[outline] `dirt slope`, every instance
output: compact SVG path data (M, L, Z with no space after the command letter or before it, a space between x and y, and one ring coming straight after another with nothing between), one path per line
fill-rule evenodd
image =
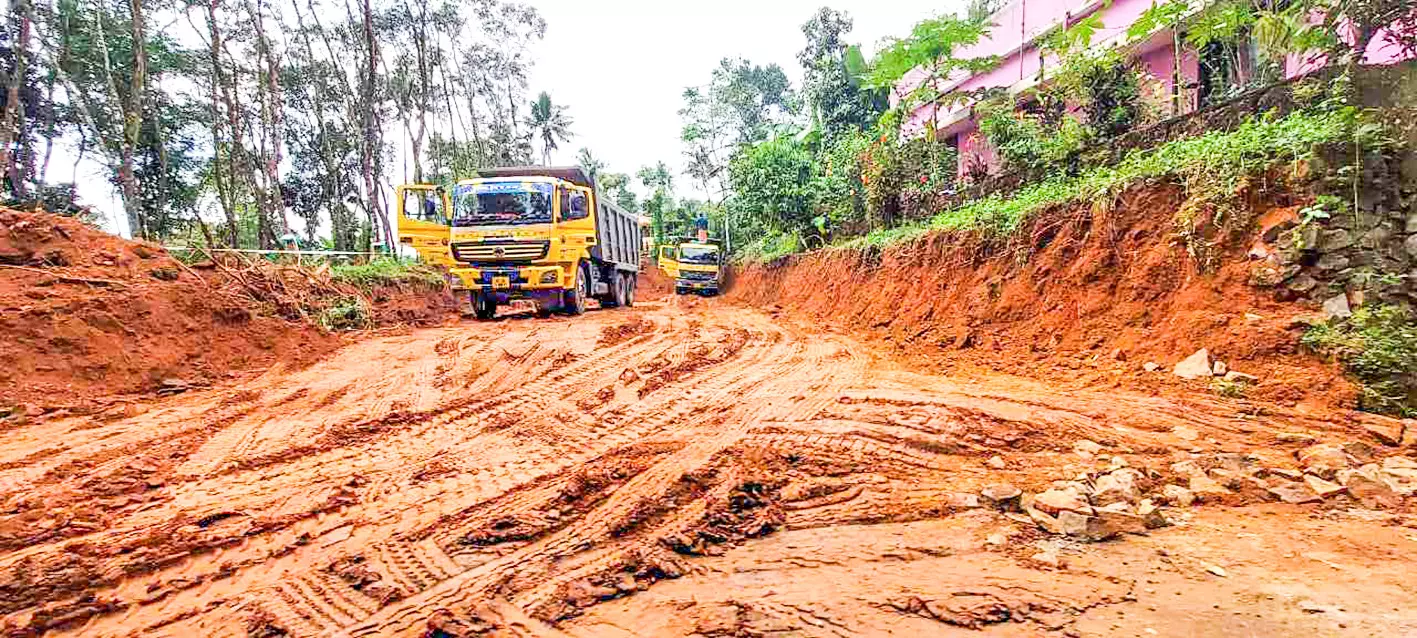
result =
M1174 363L1204 347L1232 368L1261 377L1249 395L1293 405L1302 402L1350 407L1356 394L1337 368L1298 351L1299 319L1316 315L1312 307L1276 300L1272 292L1251 286L1253 230L1225 235L1204 219L1196 222L1196 233L1221 264L1216 272L1204 274L1187 248L1177 239L1176 212L1186 202L1176 187L1146 187L1127 191L1111 206L1077 206L1054 210L1035 218L1012 242L984 241L970 233L941 233L883 250L825 252L739 269L728 294L729 299L841 326L881 341L918 364L941 371L969 365L1084 386L1109 385L1168 389L1177 385L1168 373ZM1270 197L1249 204L1252 218L1280 213L1294 203ZM1161 364L1158 374L1143 371L1147 362Z
M28 403L32 409L87 408L98 398L152 390L175 381L198 385L219 381L236 372L264 369L275 363L299 367L331 352L344 341L315 327L308 321L293 321L291 309L253 299L246 288L217 268L185 269L159 247L121 239L60 216L0 209L0 409ZM394 290L376 292L376 316L387 323L441 321L448 310L438 295ZM316 294L298 272L283 281L260 281L298 296Z
M912 371L875 346L789 318L701 299L551 319L514 318L366 339L316 364L92 416L42 419L11 427L0 441L0 617L9 635L166 636L529 636L926 635L978 629L1005 636L1050 630L1097 635L1400 635L1417 631L1409 596L1412 527L1402 502L1382 512L1340 494L1319 505L1248 505L1265 499L1254 491L1212 492L1200 506L1164 508L1174 526L1097 544L1045 533L1027 515L990 510L975 495L1005 481L1033 494L1058 481L1136 467L1148 492L1243 466L1279 482L1307 443L1290 432L1337 443L1364 441L1369 460L1411 452L1376 444L1364 427L1396 423L1181 392L1164 398L1108 389L1076 391L994 374L940 376Z

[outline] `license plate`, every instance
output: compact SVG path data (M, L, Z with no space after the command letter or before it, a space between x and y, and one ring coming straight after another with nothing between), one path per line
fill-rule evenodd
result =
M492 284L494 288L501 289L510 288L510 278L503 276L497 277L495 275L492 279Z

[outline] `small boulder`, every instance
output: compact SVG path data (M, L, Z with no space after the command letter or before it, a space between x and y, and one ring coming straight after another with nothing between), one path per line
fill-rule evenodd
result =
M1141 518L1148 529L1156 529L1172 525L1166 517L1159 507L1154 504L1150 499L1144 499L1138 507L1137 514Z
M1177 485L1168 484L1162 488L1162 496L1166 502L1179 507L1188 507L1194 503L1195 499L1195 495L1187 488Z
M1116 503L1136 503L1141 497L1141 492L1138 485L1142 478L1141 473L1136 470L1128 468L1124 468L1099 476L1095 483L1092 498L1093 506L1104 506Z
M1346 294L1340 293L1324 301L1323 306L1323 312L1326 318L1331 319L1352 317L1352 312Z
M1149 372L1155 372L1161 368L1160 364L1153 362L1149 361L1144 363L1142 367L1144 371Z
M1380 478L1385 483L1395 492L1403 496L1411 496L1417 492L1417 462L1405 457L1389 457L1384 459L1380 471Z
M1223 375L1224 380L1231 383L1248 384L1257 384L1260 378L1254 375L1241 372L1234 370L1230 370Z
M1228 373L1229 369L1227 365L1224 361L1216 360L1212 367L1212 372L1214 376L1220 376L1222 377Z
M1035 496L1032 501L1032 507L1050 515L1056 516L1065 511L1074 512L1082 514L1090 514L1092 509L1087 500L1077 491L1070 489L1050 489Z
M1006 464L1002 457L995 455L988 459L986 463L990 467L997 470L1002 470L1006 468Z
M1327 480L1333 479L1338 471L1349 467L1348 455L1340 446L1332 444L1319 444L1310 446L1298 452L1297 457L1301 466L1306 473L1313 474Z
M1347 489L1342 485L1331 482L1310 474L1305 476L1304 480L1305 484L1319 496L1326 499L1344 492Z
M1189 481L1189 489L1194 495L1197 501L1204 503L1210 503L1223 502L1230 499L1233 495L1232 491L1226 488L1216 481L1206 476L1192 476Z
M1203 348L1175 365L1173 369L1173 374L1179 377L1187 379L1199 379L1213 376L1212 367L1208 350Z
M1172 433L1179 438L1186 441L1194 441L1198 439L1200 435L1195 429L1182 425L1173 427Z
M985 487L980 494L980 499L985 505L1001 511L1018 511L1022 494L1021 490L1013 485L1002 484Z
M1375 439L1383 445L1393 447L1401 445L1407 425L1403 420L1372 414L1360 413L1358 417L1363 428Z
M1124 533L1138 535L1146 535L1150 529L1143 517L1130 512L1105 509L1097 510L1084 535L1091 540L1104 540Z
M1402 497L1383 481L1362 472L1354 472L1347 476L1344 486L1350 494L1364 506L1370 509L1395 509L1402 505Z
M1319 502L1323 499L1306 484L1297 482L1281 481L1271 485L1268 492L1284 503L1297 504Z
M1102 450L1102 446L1094 441L1083 439L1076 442L1073 447L1074 452L1078 455L1084 458L1093 458L1096 454Z
M957 492L947 494L945 498L945 504L954 509L974 509L980 507L980 501L977 495L970 493Z

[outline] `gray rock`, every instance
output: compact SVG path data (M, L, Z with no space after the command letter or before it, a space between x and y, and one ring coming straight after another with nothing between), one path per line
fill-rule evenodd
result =
M1060 512L1069 511L1084 514L1090 514L1092 509L1088 502L1081 494L1074 490L1050 489L1035 496L1032 501L1032 507L1050 515L1057 516Z
M1076 442L1073 447L1075 453L1085 458L1091 458L1101 451L1102 446L1094 441L1083 439Z
M1344 486L1331 482L1310 474L1304 477L1304 484L1322 498L1329 498L1337 495L1347 490Z
M1346 294L1340 293L1324 301L1323 306L1323 310L1325 317L1329 319L1340 318L1347 318L1352 316L1352 312L1350 308Z
M980 493L980 500L988 506L1001 511L1018 511L1022 494L1021 490L1014 486L1006 484L986 486Z
M1149 499L1144 499L1138 507L1137 515L1142 518L1145 525L1148 529L1157 529L1163 527L1170 526L1171 524L1159 507L1158 507Z
M1408 233L1417 233L1417 213L1411 213L1406 218L1404 231Z
M1380 472L1380 478L1395 492L1404 496L1410 496L1417 493L1417 462L1405 457L1387 457L1383 462Z
M1325 251L1337 251L1352 247L1355 242L1350 232L1343 229L1337 229L1328 231L1322 233L1321 245L1320 248Z
M1234 383L1253 384L1260 380L1257 376L1233 370L1229 370L1223 377L1225 381Z
M1322 256L1315 265L1321 270L1330 272L1342 270L1350 266L1350 259L1342 254L1330 253Z
M1344 482L1344 486L1353 497L1366 507L1372 509L1394 509L1402 506L1402 497L1385 482L1380 479L1378 470L1374 467L1371 474L1359 471L1349 474Z
M1092 504L1096 506L1104 506L1116 503L1136 503L1142 497L1138 484L1142 477L1139 471L1128 468L1123 468L1098 477L1095 483L1092 498Z
M1301 294L1309 292L1318 286L1318 281L1306 274L1300 274L1289 281L1285 286L1290 290Z
M1404 241L1403 246L1408 255L1417 259L1417 234L1415 234L1410 236Z
M1310 446L1300 451L1297 455L1298 461L1305 472L1327 480L1333 479L1339 470L1346 469L1350 466L1347 453L1339 446L1334 444L1319 444Z
M1194 503L1195 499L1195 495L1187 488L1177 485L1168 484L1162 488L1162 497L1170 504L1181 507L1188 507Z
M1138 535L1146 535L1150 528L1143 517L1130 512L1111 510L1098 510L1083 535L1091 540L1104 540L1124 533Z
M1212 370L1214 376L1224 376L1229 370L1228 365L1222 361L1218 360L1213 363Z
M1283 481L1274 483L1269 489L1269 493L1285 503L1298 504L1317 502L1323 501L1320 496L1304 483Z
M1233 496L1233 492L1211 478L1204 476L1192 476L1189 481L1189 489L1195 496L1197 500L1203 503L1222 502Z
M1207 349L1203 348L1175 365L1172 373L1179 377L1187 379L1194 379L1207 378L1213 376L1209 353Z

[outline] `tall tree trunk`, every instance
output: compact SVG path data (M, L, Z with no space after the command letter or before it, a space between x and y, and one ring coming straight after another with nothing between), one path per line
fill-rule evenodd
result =
M17 163L13 149L17 124L21 109L20 98L20 91L25 79L31 25L26 5L29 0L12 0L12 15L8 18L12 20L18 18L19 24L18 34L12 45L13 68L6 87L6 104L3 112L0 116L0 173L10 177L12 193L17 197L23 197L25 193L24 179L17 167Z
M393 250L394 239L384 212L380 206L380 187L375 178L375 174L378 163L377 152L380 144L375 111L375 95L379 61L377 42L374 35L372 6L369 0L362 0L362 31L364 39L366 58L361 90L363 142L361 164L368 203L368 208L373 232L379 235L386 249Z
M218 201L227 223L227 231L225 240L230 248L239 248L239 231L235 200L234 181L235 166L233 144L223 142L222 130L223 124L221 113L222 94L225 84L221 58L222 44L222 34L217 17L220 0L210 0L206 6L209 35L210 95L211 130L213 143L212 174ZM223 147L227 155L227 166L223 169L222 162Z
M124 130L120 171L120 179L124 195L125 208L130 220L130 227L136 235L148 240L150 232L142 217L141 196L134 166L134 152L138 143L142 124L147 70L145 19L142 0L129 0L132 27L131 32L133 59L127 106L124 115ZM137 229L141 229L140 236Z

